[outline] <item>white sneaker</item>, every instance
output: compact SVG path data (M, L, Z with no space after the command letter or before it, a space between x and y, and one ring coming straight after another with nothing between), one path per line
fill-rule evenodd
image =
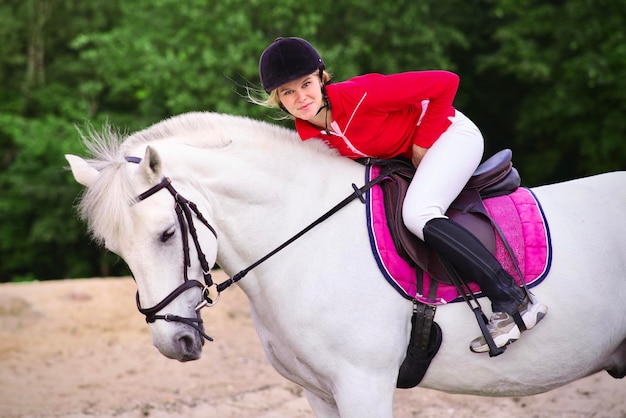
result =
M527 330L531 329L539 322L544 318L548 310L547 306L535 300L532 304L527 296L522 304L518 309L523 320Z
M514 342L520 338L521 333L512 316L503 312L494 312L487 323L487 328L493 339L495 344L499 348L505 346ZM547 306L536 301L532 304L527 296L518 309L523 320L527 330L531 329L540 321L544 318L548 310ZM484 336L480 336L470 342L470 351L477 353L489 352L489 347Z

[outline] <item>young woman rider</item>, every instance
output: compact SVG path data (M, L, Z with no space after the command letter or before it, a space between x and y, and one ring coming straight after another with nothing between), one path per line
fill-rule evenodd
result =
M355 77L346 81L329 84L330 76L320 55L310 43L300 38L278 38L265 49L260 58L259 67L261 83L268 96L262 104L283 109L295 119L295 127L302 140L320 138L343 155L355 159L366 157L387 158L402 156L410 159L417 170L408 190L403 206L403 218L407 228L448 260L470 280L477 283L492 303L492 313L487 327L496 345L501 347L517 340L522 333L516 322L523 321L526 329L532 329L547 313L547 307L526 295L488 250L470 232L445 216L445 212L463 188L481 161L484 147L482 134L472 121L452 106L459 83L458 75L445 71L416 71L389 75L369 74ZM485 338L481 336L470 342L470 350L478 353L490 351Z

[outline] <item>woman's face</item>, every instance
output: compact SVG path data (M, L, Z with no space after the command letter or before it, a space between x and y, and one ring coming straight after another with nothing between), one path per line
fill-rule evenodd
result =
M280 86L277 90L278 96L284 108L292 115L297 118L308 121L315 117L320 109L323 105L323 99L321 89L321 83L318 72L316 72Z

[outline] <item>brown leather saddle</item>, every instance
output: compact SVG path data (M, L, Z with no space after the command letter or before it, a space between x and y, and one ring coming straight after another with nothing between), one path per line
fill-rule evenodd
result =
M493 224L483 203L483 199L509 194L515 191L522 183L519 174L512 164L512 150L504 149L495 154L480 165L449 209L445 214L472 232L491 252L495 253L496 241ZM402 218L402 203L411 180L416 172L409 160L394 159L383 163L389 175L380 183L383 193L388 226L398 254L410 264L426 272L437 282L452 283L450 278L436 253L406 228Z

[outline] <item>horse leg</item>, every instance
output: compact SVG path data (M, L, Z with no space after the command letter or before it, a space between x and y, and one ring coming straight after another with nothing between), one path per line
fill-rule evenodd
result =
M304 393L312 409L315 416L319 418L340 418L339 411L336 404L333 400L329 400L321 397L308 390L305 389Z
M335 394L335 399L341 418L393 418L393 397L395 389L395 380L390 384L382 384L382 380L374 379L368 376L362 376L361 379L353 380L340 384Z
M610 364L607 368L607 371L612 377L620 379L626 377L626 338L615 351L611 355L609 360Z
M317 395L309 390L305 390L305 394L316 417L321 418L393 418L393 398L395 385L382 385L370 378L364 378L357 380L352 380L352 383L345 385L342 390L342 384L339 384L333 399L328 399Z

